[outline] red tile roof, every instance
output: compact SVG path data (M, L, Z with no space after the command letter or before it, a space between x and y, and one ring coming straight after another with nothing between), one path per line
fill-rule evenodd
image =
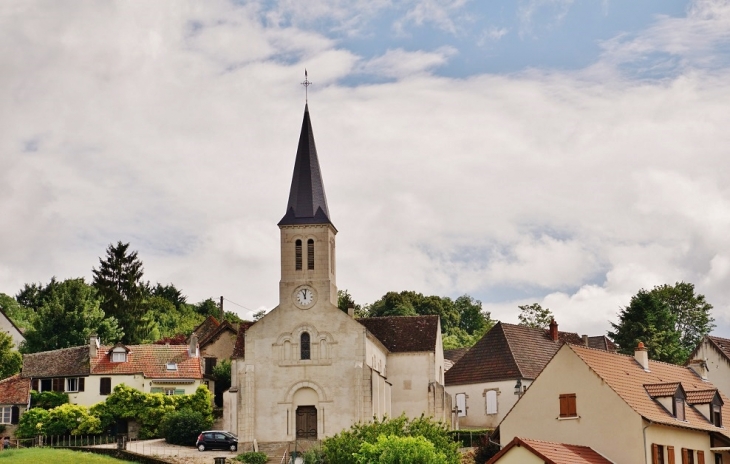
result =
M670 382L672 383L649 384L644 385L646 391L652 398L674 396L681 384L678 382Z
M356 320L361 324L385 346L391 353L404 352L414 352L435 351L439 328L439 315L427 315L425 316L399 316L364 318L360 318Z
M482 337L445 375L445 385L471 384L521 378L526 379L535 379L564 342L573 343L583 343L582 338L574 333L559 332L558 341L553 341L546 330L519 325L510 324L499 322Z
M19 373L15 375L0 381L0 405L23 405L28 404L30 388L30 379L22 378Z
M201 358L188 356L188 345L153 345L126 345L129 350L126 362L112 362L109 352L113 347L109 346L102 346L97 352L97 357L92 360L91 374L135 374L142 373L146 378L165 379L202 379ZM166 363L177 363L177 370L167 370Z
M706 390L701 390L686 392L686 399L687 403L691 405L700 404L706 404L711 403L718 394L718 391L715 389L710 389Z
M718 433L730 438L730 429L716 427L694 408L685 408L685 421L678 420L657 401L651 398L647 393L644 385L679 383L688 396L701 395L693 392L703 392L716 389L714 385L701 379L691 368L649 360L649 372L645 371L632 356L610 353L581 346L567 345L567 349L571 349L612 389L635 411L644 418L653 422L672 426ZM722 417L730 417L730 404L720 391L718 393L724 404L722 408Z
M511 449L516 446L525 448L541 459L547 464L612 464L612 462L589 447L585 446L557 443L516 437L508 444L496 455L489 460L488 464L496 463Z

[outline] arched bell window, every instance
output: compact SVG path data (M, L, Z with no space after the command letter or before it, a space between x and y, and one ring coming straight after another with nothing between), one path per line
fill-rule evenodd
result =
M307 252L308 250L308 270L314 270L314 241L313 239L309 239L307 243L308 247Z
M302 241L298 239L298 240L295 241L295 269L298 270L302 270Z
M301 359L306 360L310 359L310 336L308 332L303 332L300 337L300 343Z

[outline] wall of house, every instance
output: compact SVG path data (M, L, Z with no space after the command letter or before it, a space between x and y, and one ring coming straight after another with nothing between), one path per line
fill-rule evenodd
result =
M235 333L226 330L221 334L212 342L205 345L200 351L201 358L204 357L214 357L219 360L228 359L231 357L237 336Z
M519 446L514 446L497 461L494 463L505 464L544 464L544 461L523 447Z
M16 329L4 313L0 312L0 331L6 333L10 335L15 345L15 349L17 350L24 338L20 332Z
M423 414L434 416L434 411L429 409L429 383L434 382L436 374L434 368L435 361L434 353L424 352L414 353L391 353L388 357L388 380L392 385L392 412L394 417L404 413L409 417L418 417Z
M372 420L373 392L379 392L380 387L371 390L373 384L366 358L366 329L345 313L319 297L313 307L305 310L293 306L275 308L248 330L246 337L246 360L237 360L238 412L237 423L238 435L242 442L273 442L294 440L296 435L296 411L298 406L311 405L317 407L317 438L330 436L358 422ZM300 360L300 334L305 331L310 334L311 360ZM383 385L381 399L387 403L387 388ZM375 343L368 348L374 352L378 351ZM384 357L384 353L378 352L376 358Z
M0 436L1 437L10 436L8 437L15 438L15 432L17 429L18 425L8 424L1 424L5 426L5 430ZM27 405L20 405L0 404L0 408L7 407L17 406L19 411L19 419L25 413L27 409Z
M514 394L515 386L518 379L495 382L461 385L451 385L446 387L446 390L454 399L458 393L466 393L467 415L458 419L458 425L460 429L469 428L496 428L502 420L518 400L519 396ZM497 414L486 414L486 393L489 389L497 391ZM528 386L532 383L528 380L522 380L523 387Z
M708 380L716 386L725 396L730 396L730 363L724 355L722 355L713 347L707 341L703 341L693 359L707 360L708 370Z
M180 390L184 390L185 394L193 394L201 383L200 379L191 384L171 384L163 382L153 382L149 379L145 379L143 375L138 374L136 375L92 375L85 378L85 385L84 392L69 393L69 403L90 406L105 401L108 395L100 395L101 378L107 377L111 379L111 391L118 385L123 384L149 394L152 388L174 388Z
M535 439L588 446L615 462L622 463L644 463L643 419L635 412L593 371L565 344L528 389L500 425L500 441L504 444L508 443L516 436ZM559 394L576 394L576 406L578 417L574 419L560 419Z
M651 462L652 444L663 445L665 448L664 452L665 462L668 462L666 446L673 446L675 450L675 458L676 462L681 462L682 448L686 448L694 451L694 462L698 462L696 451L700 450L704 452L705 458L705 463L710 464L715 462L714 457L714 453L710 451L710 440L708 432L703 432L684 429L657 424L652 424L646 430L646 450L647 462ZM730 453L722 452L723 462L727 462L730 458Z

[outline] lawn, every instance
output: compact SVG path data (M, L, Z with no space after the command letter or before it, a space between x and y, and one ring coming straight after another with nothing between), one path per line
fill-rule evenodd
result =
M62 464L116 464L129 463L129 461L124 461L105 456L85 452L81 452L61 449L41 448L27 448L29 449L11 450L6 450L0 451L0 463L27 464L47 463Z

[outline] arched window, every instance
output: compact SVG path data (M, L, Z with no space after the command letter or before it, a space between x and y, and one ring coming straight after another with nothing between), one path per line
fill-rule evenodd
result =
M310 358L310 336L308 332L303 332L300 337L300 341L301 359L305 360Z
M302 270L302 241L300 240L296 240L295 245L295 269L298 270Z
M308 270L314 270L314 240L309 238L308 243Z

